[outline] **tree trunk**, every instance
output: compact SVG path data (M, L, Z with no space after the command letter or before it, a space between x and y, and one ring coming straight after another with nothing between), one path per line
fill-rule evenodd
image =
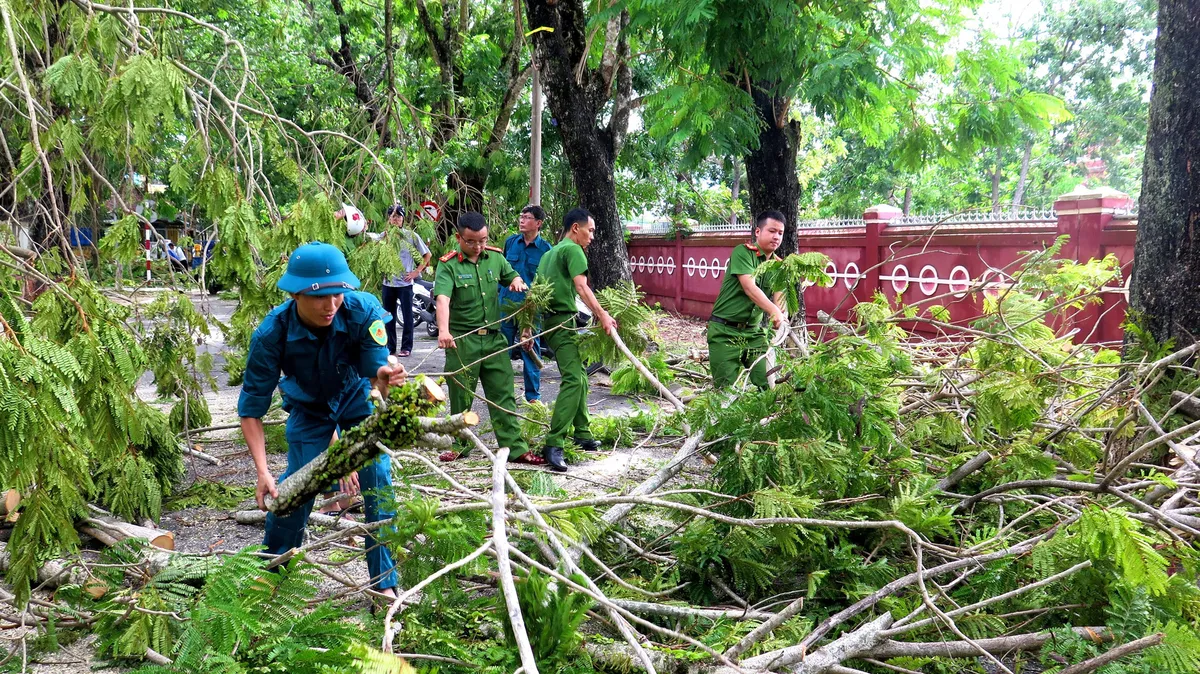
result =
M994 170L991 177L991 196L992 212L999 212L1000 208L1000 186L1002 170L1002 150L998 146L995 151L995 163Z
M1160 343L1174 337L1179 344L1189 344L1200 335L1200 86L1200 50L1195 49L1195 36L1200 34L1200 0L1163 0L1159 4L1156 50L1138 227L1130 292L1131 307L1140 317L1141 322Z
M902 211L904 216L910 215L913 192L912 186L908 184L905 189L903 200L903 207Z
M784 255L797 252L798 238L796 225L800 188L796 170L796 160L800 131L798 122L788 122L787 99L771 94L769 85L757 82L751 92L762 127L759 136L759 147L745 156L752 217L765 210L771 209L780 211L786 219L783 241L777 253Z
M742 170L739 158L732 158L733 170L733 178L731 188L731 199L736 202L739 198L741 189L742 175ZM738 219L736 213L731 213L729 220L729 224L737 224Z
M484 201L483 192L488 177L487 172L468 169L459 169L448 174L446 184L448 193L453 195L453 203L447 203L438 225L438 234L444 240L451 240L458 218L464 213L473 211L482 213ZM503 223L488 223L496 227L503 228Z
M1026 141L1018 181L1013 198L1013 206L1016 207L1023 205L1025 191L1027 183L1028 174L1031 158L1033 141Z
M553 32L543 30L534 34L535 55L548 105L557 122L580 205L590 211L596 223L595 238L588 250L590 283L598 289L632 279L615 193L614 164L628 117L628 99L622 101L621 91L629 87L627 68L614 63L615 75L598 68L584 68L577 77L577 67L585 56L584 49L588 43L586 5L580 0L526 0L528 24L531 29L551 27ZM601 126L614 80L619 94L613 106L612 125Z

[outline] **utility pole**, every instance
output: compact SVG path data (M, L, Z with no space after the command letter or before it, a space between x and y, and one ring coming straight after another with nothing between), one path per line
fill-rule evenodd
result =
M535 64L533 68L532 83L532 124L530 190L529 204L541 205L542 131L542 96L539 72Z

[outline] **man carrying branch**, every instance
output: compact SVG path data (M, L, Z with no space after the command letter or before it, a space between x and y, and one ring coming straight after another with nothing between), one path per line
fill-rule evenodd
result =
M252 336L238 406L242 431L258 474L256 497L260 509L266 510L265 496L278 497L276 482L267 463L262 417L268 412L275 388L281 389L284 410L289 413L286 428L288 447L287 468L280 481L300 469L328 448L335 430L354 428L374 411L368 395L373 386L386 398L390 386L402 384L407 376L402 365L389 366L386 329L388 318L373 295L356 291L361 282L350 270L343 254L333 245L317 242L302 245L289 257L287 269L276 285L292 298L270 312ZM343 492L363 491L367 521L391 520L395 513L379 496L392 488L390 460L386 454L343 480ZM287 515L267 514L264 543L269 553L280 554L301 545L312 504L312 499ZM374 588L394 598L397 579L390 551L368 534L365 538L368 568Z
M750 367L750 381L761 389L767 389L766 359L762 357L768 347L768 337L762 325L763 315L769 317L777 330L787 319L779 305L782 301L782 293L777 293L771 299L756 282L755 271L765 260L774 259L774 252L782 242L785 217L777 211L767 210L758 215L752 228L753 243L743 243L733 249L707 329L710 365L714 386L717 390L733 385L743 370Z
M517 294L526 291L526 285L498 248L488 246L488 228L482 214L469 211L458 218L456 236L459 248L440 257L433 292L435 298L439 347L446 350L446 370L454 374L448 376L451 413L457 414L470 409L477 385L481 381L499 447L508 449L511 461L541 465L546 461L529 451L515 414L514 376L508 352L508 342L499 329L500 318L499 287L501 283ZM469 448L458 451L447 451L438 456L441 461L453 461L465 455Z
M573 439L584 451L594 451L600 446L591 433L587 405L587 374L580 354L575 322L576 310L575 299L577 295L583 299L606 334L613 335L618 323L600 305L587 280L588 263L585 251L595 236L595 221L586 209L574 208L563 219L563 240L543 256L536 276L551 283L553 292L543 323L547 345L552 349L561 375L560 389L553 411L550 430L546 437L543 455L552 470L564 472L568 469L564 459L563 445L569 433L573 432Z

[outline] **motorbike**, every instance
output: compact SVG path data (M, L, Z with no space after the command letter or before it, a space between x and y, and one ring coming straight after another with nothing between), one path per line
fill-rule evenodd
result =
M430 337L436 338L438 333L435 316L435 304L431 293L434 283L422 279L415 279L413 285L413 304L412 308L414 327L424 324L426 333Z

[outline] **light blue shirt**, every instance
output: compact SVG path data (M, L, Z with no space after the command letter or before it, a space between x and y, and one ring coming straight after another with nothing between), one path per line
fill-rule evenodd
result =
M410 245L399 244L399 255L406 273L414 270L417 266L412 249L415 247L421 257L430 253L426 244L416 232L406 229L400 229L396 235L406 238ZM406 287L411 286L413 282L405 279L401 276L394 276L383 281L383 285L391 287Z

